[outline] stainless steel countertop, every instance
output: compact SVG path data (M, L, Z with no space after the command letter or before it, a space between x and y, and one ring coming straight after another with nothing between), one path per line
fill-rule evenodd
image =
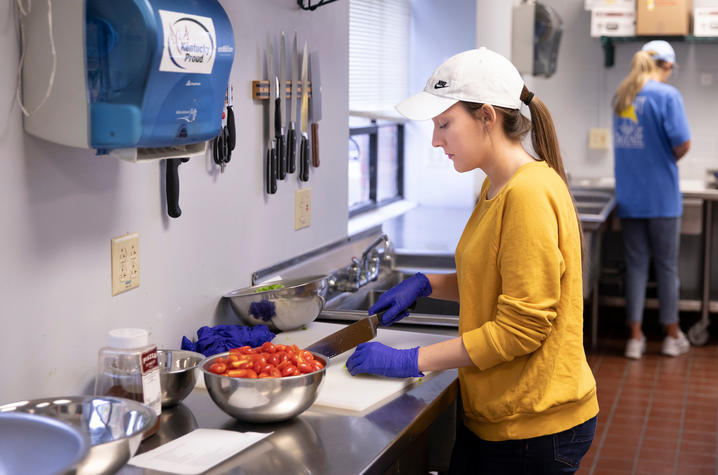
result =
M684 198L704 199L713 201L718 200L718 189L710 185L705 180L691 179L683 179L679 181L679 188ZM615 188L615 179L612 177L604 177L602 178L585 178L572 180L572 185L588 188L592 188L600 190L613 191Z
M451 407L458 394L457 370L449 370L436 373L404 391L400 395L366 414L343 411L314 406L292 420L275 424L252 424L239 422L224 413L214 403L205 389L196 388L179 406L163 410L159 432L142 443L137 453L148 451L198 428L207 428L237 431L275 432L266 438L211 469L207 474L249 474L286 473L297 474L382 473L440 416ZM125 464L119 474L141 474L158 473Z

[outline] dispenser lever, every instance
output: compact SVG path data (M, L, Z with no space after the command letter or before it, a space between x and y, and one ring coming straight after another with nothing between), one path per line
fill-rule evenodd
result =
M166 162L166 180L165 184L167 204L167 210L169 217L176 218L181 215L181 210L179 204L179 183L178 168L181 163L187 162L190 158L186 157L185 158L167 159Z

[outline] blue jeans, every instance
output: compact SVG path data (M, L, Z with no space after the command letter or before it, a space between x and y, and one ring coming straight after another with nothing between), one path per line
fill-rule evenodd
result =
M678 322L679 283L678 268L678 256L680 241L681 217L671 218L622 218L621 223L626 269L626 310L628 323L642 323L646 289L651 256L653 258L659 304L659 320L664 326Z
M459 428L449 471L450 475L466 474L499 475L568 474L575 473L578 469L582 458L588 451L592 443L596 428L597 416L564 432L534 438L493 442L482 440L462 424Z

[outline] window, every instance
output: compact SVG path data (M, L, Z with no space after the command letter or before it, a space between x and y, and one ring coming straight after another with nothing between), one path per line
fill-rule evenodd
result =
M394 111L393 105L408 96L408 53L410 6L410 0L350 0L349 24L349 83L350 135L348 151L349 205L350 216L402 198L403 186L404 131L402 120Z

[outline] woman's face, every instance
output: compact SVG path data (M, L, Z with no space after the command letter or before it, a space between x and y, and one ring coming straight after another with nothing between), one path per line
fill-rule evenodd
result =
M434 130L432 140L432 146L441 147L453 163L455 170L459 172L471 171L482 166L486 156L488 135L481 121L477 120L461 103L456 103L444 112L432 119L434 123Z

